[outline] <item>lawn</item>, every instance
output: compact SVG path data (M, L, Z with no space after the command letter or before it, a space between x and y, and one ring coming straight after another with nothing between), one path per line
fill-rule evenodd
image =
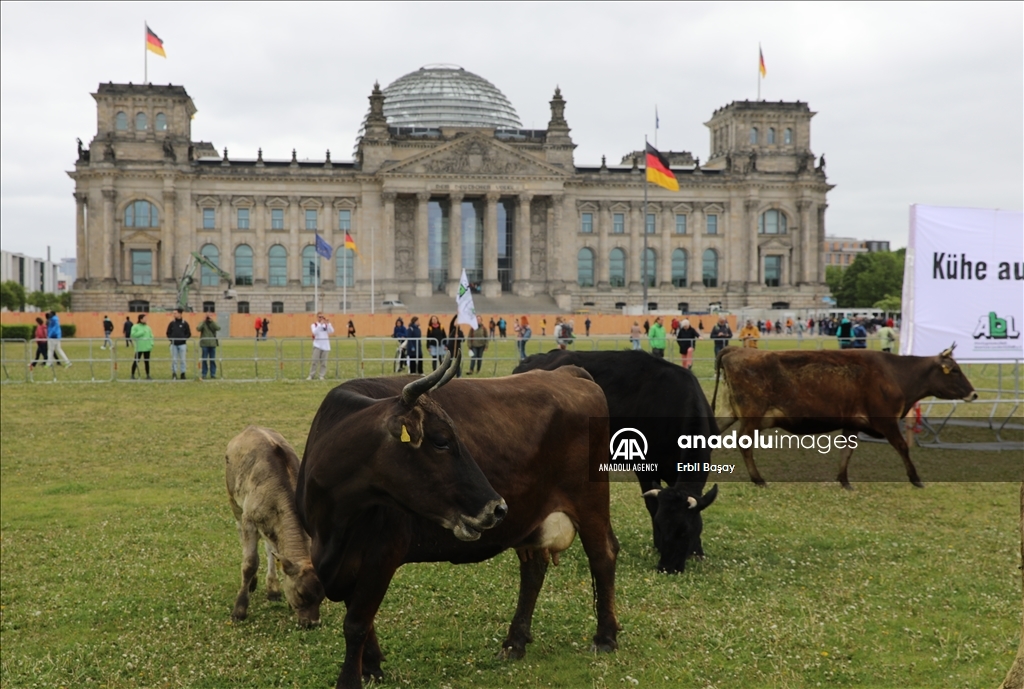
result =
M480 565L410 565L399 570L377 619L387 686L728 687L996 687L1005 674L1020 639L1019 483L931 483L923 491L901 482L857 482L857 461L900 464L891 448L868 444L855 455L850 474L858 490L848 494L831 483L772 483L764 490L742 482L723 483L718 501L705 512L705 559L675 577L656 574L649 521L634 483L612 483L613 525L622 544L617 581L620 650L595 657L588 650L594 627L589 571L577 542L550 571L535 614L533 642L524 661L508 662L495 658L514 609L519 567L512 552ZM229 439L250 422L277 428L301 453L310 421L330 384L298 382L231 382L88 385L3 385L0 409L0 684L5 687L332 687L342 660L344 605L325 603L321 629L300 631L285 603L268 603L258 590L245 623L230 624L230 611L239 583L240 549L224 486L222 454ZM949 451L917 449L914 456L927 483L927 465ZM959 452L967 465L985 457Z

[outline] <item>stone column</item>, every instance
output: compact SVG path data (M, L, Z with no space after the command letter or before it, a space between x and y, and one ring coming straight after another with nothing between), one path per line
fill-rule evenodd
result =
M322 199L322 218L323 218L321 235L328 245L332 247L332 259L321 259L320 266L320 273L321 284L330 286L335 284L336 274L335 265L339 259L335 245L335 235L334 231L337 224L337 210L333 208L334 198L325 195Z
M567 262L562 255L563 247L561 239L561 232L569 232L571 236L575 234L575 227L567 229L563 228L565 216L566 194L551 194L552 207L551 220L547 235L548 245L547 270L547 282L557 281L560 287L570 282L574 282L575 276L564 275L563 270Z
M231 203L231 196L227 195L220 195L219 200L220 204L219 208L220 214L220 257L218 263L219 267L228 274L233 276L233 249L231 232L236 219L232 217L232 211L235 210Z
M462 221L461 204L463 200L463 193L454 193L449 196L450 207L449 212L449 237L448 274L447 291L449 296L457 297L462 268Z
M794 279L801 284L812 282L812 276L813 268L811 248L813 244L813 237L811 215L812 202L807 199L799 199L797 203L800 226L798 235L799 239L799 254L793 253L799 263L799 268L794 267Z
M675 220L673 211L667 203L662 206L661 221L661 230L659 278L660 288L667 289L672 289L671 258L673 249L672 240L675 230Z
M159 277L160 281L171 284L176 284L177 277L174 273L174 259L176 219L175 206L177 195L173 188L173 182L165 179L165 188L163 192L163 215L161 221L160 272Z
M294 196L288 197L289 205L287 212L286 226L289 234L288 243L289 258L288 263L288 285L298 287L302 286L302 269L301 250L299 238L299 196Z
M84 287L91 276L89 264L88 243L88 238L86 226L86 215L88 199L87 194L83 192L74 192L76 203L76 279L73 288L78 289Z
M383 210L381 241L382 270L381 275L382 282L387 281L382 286L382 290L392 289L392 285L388 284L395 279L395 233L396 229L395 214L395 203L397 196L396 192L384 191L381 195Z
M759 237L757 226L756 211L761 203L756 199L746 199L744 206L744 220L743 225L744 231L748 233L747 273L746 280L748 284L761 284L758 244Z
M486 195L486 203L483 233L483 275L482 294L486 297L496 297L501 295L501 286L498 280L498 230L497 226L498 220L497 205L501 194L492 192Z
M813 253L813 261L812 265L817 264L817 273L815 281L819 283L825 283L825 275L824 256L822 252L826 236L825 217L825 211L829 205L823 203L817 206L817 226L814 230L815 240L811 249Z
M645 228L643 215L644 205L642 201L632 201L628 222L629 226L630 249L626 269L626 283L630 291L638 291L642 289L641 281L642 271L642 260L641 255L643 250L642 233Z
M416 282L414 288L416 296L427 297L434 293L429 278L429 203L431 196L430 192L424 191L416 194L417 204L415 223L414 245L415 277Z
M258 194L254 199L253 217L252 221L255 234L253 270L253 284L266 285L268 277L268 258L267 253L269 248L266 241L266 197Z
M115 205L117 193L114 189L103 189L103 253L102 278L108 281L112 280L118 282L116 271L116 246L120 244L115 225Z
M531 278L531 205L533 197L533 193L520 193L518 199L515 221L515 246L513 260L515 272L514 294L522 296L533 296L532 286L529 282Z
M687 266L687 279L691 289L703 290L703 237L706 230L706 218L704 210L705 206L704 202L693 202L692 207L693 211L688 220L687 231L690 235L690 253ZM726 280L723 275L726 263L723 259L720 263L719 284L724 284Z
M608 252L608 237L612 230L611 201L600 201L597 222L598 239L597 256L595 256L595 285L600 289L609 289Z

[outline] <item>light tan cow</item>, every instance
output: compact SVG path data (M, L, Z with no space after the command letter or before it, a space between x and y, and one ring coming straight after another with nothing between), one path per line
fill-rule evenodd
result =
M231 507L237 522L243 553L242 568L242 584L232 612L232 619L239 621L246 619L250 593L256 589L259 563L258 547L260 538L264 540L267 557L266 583L268 600L280 600L282 588L287 601L297 612L299 624L306 628L319 624L319 606L325 595L310 558L310 540L301 526L295 505L295 489L300 459L281 435L272 430L250 425L228 443L226 455L226 484ZM283 571L283 587L278 578L277 563Z

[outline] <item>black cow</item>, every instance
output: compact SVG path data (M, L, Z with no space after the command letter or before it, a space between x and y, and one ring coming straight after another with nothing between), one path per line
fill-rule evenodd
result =
M687 557L703 557L701 534L703 527L701 512L714 501L717 495L717 483L706 494L702 494L707 481L708 471L678 471L677 463L709 463L711 449L678 450L677 440L680 434L703 435L718 434L718 428L703 390L692 372L641 351L605 351L579 352L554 350L545 354L530 355L513 373L535 370L553 370L565 365L574 365L585 369L602 389L607 399L612 434L629 425L628 419L659 419L648 427L659 437L647 438L652 447L674 448L668 455L647 458L658 463L658 472L636 471L647 509L651 515L655 546L660 553L659 570L671 573L684 571Z
M615 650L618 625L614 610L614 577L618 544L610 525L608 483L588 480L593 464L607 461L607 452L591 454L589 418L608 414L604 395L585 372L575 367L552 373L544 372L498 379L456 380L426 396L413 397L409 391L432 387L432 376L410 382L409 378L355 379L330 391L314 419L301 466L296 500L312 543L312 559L329 599L347 603L344 625L346 652L337 687L359 687L363 676L381 677L381 654L374 629L374 616L398 567L409 562L477 563L514 547L521 562L519 602L501 653L510 657L522 657L531 638L531 619L550 556L568 548L577 531L590 563L598 621L593 647L606 651ZM474 515L489 505L501 505L475 519L445 517L452 514ZM443 383L456 369L449 363L437 370L448 368ZM606 432L597 442L609 443Z

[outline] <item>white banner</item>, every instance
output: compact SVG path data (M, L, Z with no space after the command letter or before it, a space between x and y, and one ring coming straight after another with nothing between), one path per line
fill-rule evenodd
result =
M1024 324L1024 213L1008 211L912 205L910 216L910 231L906 257L902 303L903 313L900 353L922 356L934 355L957 342L956 359L967 361L1007 361L1024 359L1024 337L1020 334Z
M461 276L457 299L457 323L469 325L473 329L478 328L478 321L475 312L475 308L466 272L463 268Z

